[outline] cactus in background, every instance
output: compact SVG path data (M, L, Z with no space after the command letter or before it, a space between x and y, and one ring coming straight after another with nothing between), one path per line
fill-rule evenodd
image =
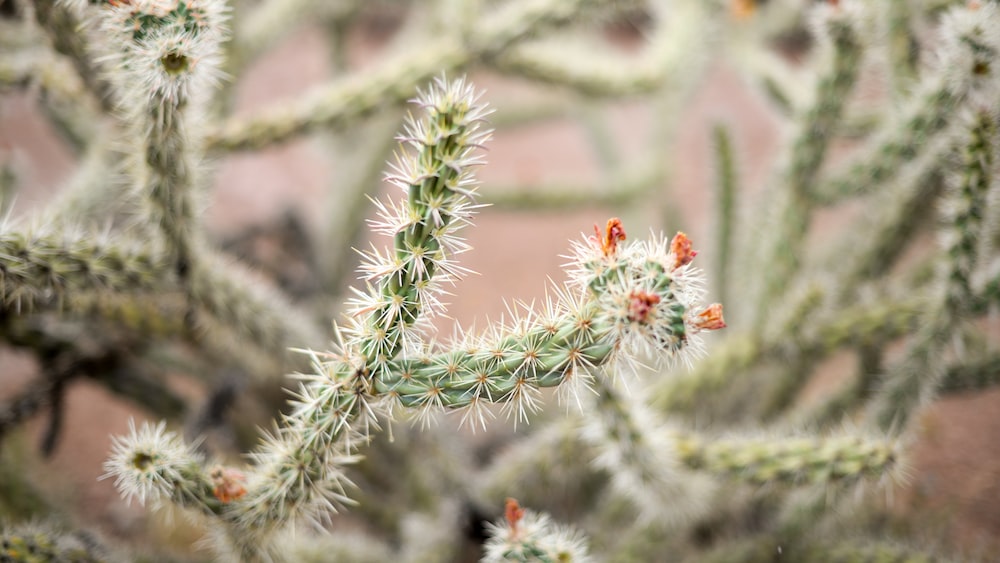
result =
M507 498L503 522L489 524L490 539L486 542L483 562L526 561L553 562L557 561L576 562L586 562L590 560L585 541L577 531L554 524L548 516L523 509L515 499Z
M82 534L72 534L51 528L36 526L21 526L3 530L0 534L0 561L7 563L42 563L49 562L82 563L97 563L107 560L108 554L97 542L95 538Z
M29 92L81 163L64 190L27 222L14 213L0 224L0 338L37 358L38 381L0 400L0 435L5 449L20 453L19 426L40 412L51 412L40 451L58 453L68 387L84 377L139 404L160 422L133 422L113 443L102 470L124 502L189 514L214 559L246 561L616 561L931 560L938 556L977 557L967 546L928 545L922 514L898 515L879 502L922 471L921 443L934 433L917 413L940 393L993 388L1000 380L991 313L1000 303L998 140L1000 103L1000 1L978 0L883 5L871 0L820 2L523 0L415 3L293 0L0 0L0 89ZM551 281L539 303L508 305L508 318L439 338L448 292L464 292L463 231L490 202L507 211L614 205L614 217L570 245L560 281ZM711 250L697 249L685 232L700 232L694 194L674 193L678 126L696 91L717 79L717 66L764 91L791 133L763 194L749 199L744 124L712 121L718 178ZM278 230L268 226L225 241L202 212L216 162L309 134L336 171L320 230L290 214ZM573 184L519 182L481 187L474 174L493 136L543 121L580 126L596 166ZM22 456L0 456L0 517L7 517L0 561L116 560L145 558L142 546L97 546L91 535L15 525L23 506L46 513L59 487L20 476ZM333 51L329 80L276 105L233 111L241 77L255 60L304 22L319 30ZM350 38L398 16L399 26L375 61L356 70ZM484 70L530 94L497 97L495 114L469 80L445 77ZM393 194L375 194L397 110L407 100L414 102L383 180ZM188 520L149 516L154 559ZM0 142L0 189L5 207L23 179ZM197 408L176 387L178 371L210 389L206 405ZM851 201L844 236L819 233L825 213ZM359 247L361 286L342 291L351 246ZM294 372L290 402L269 400L267 386ZM712 263L711 290L728 304L704 304L709 291L695 259ZM608 102L631 96L648 128ZM819 367L834 354L856 360L830 377ZM621 26L630 29L638 48L620 49ZM643 221L656 225L645 240L632 235ZM432 424L442 412L457 414L454 426ZM367 232L389 237L388 249L367 241ZM541 408L553 394L566 411ZM286 252L269 263L269 244ZM269 433L251 428L276 418ZM367 220L366 196L379 216ZM860 148L841 159L844 144Z

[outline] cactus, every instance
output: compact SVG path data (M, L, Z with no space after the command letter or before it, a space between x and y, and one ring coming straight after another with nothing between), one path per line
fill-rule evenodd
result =
M486 546L483 561L492 562L506 561L571 562L585 562L590 560L585 543L578 532L555 525L548 516L523 509L515 499L507 499L505 509L505 518L503 522L490 524L491 537Z
M31 99L80 164L65 188L28 218L13 195L36 182L1 142L0 339L36 359L37 380L0 389L0 472L17 485L0 488L3 561L171 559L171 538L195 533L212 560L744 561L798 559L925 561L941 557L976 558L974 545L927 543L940 512L892 510L884 498L920 502L925 441L933 442L935 397L965 393L984 401L997 383L993 312L1000 301L997 156L1000 72L1000 3L990 0L882 4L865 0L819 2L522 0L412 3L186 0L21 0L0 4L0 95ZM446 336L449 295L467 296L466 233L478 213L499 217L599 207L603 219L569 245L560 275L537 302L510 301L505 317ZM216 169L305 136L334 169L321 227L290 211L278 230L263 226L226 241L205 211ZM754 192L758 166L745 158L746 125L713 116L708 148L718 171L707 235L694 196L665 188L683 175L681 119L720 72L716 60L746 88L760 88L790 132L763 193ZM34 478L34 472L60 460L78 381L138 403L155 421L118 417L101 486L115 490L137 526L76 517L59 479ZM546 122L579 125L595 163L572 180L518 171L514 185L476 179L491 144L523 126ZM234 110L252 62L304 24L328 41L332 77L287 101ZM398 17L399 28L375 61L356 69L351 35ZM22 427L45 412L39 461L26 449ZM829 237L818 229L844 203L848 228ZM360 248L360 284L344 289L350 247ZM87 530L109 525L122 545L98 545ZM503 252L526 259L536 249L513 235ZM208 398L200 408L178 380L193 381ZM17 508L27 506L44 525L25 528ZM536 264L516 273L544 285ZM390 158L387 130L403 120ZM268 259L269 236L287 253ZM499 82L498 94L480 91L479 82ZM272 398L277 386L289 389L290 401ZM648 111L647 126L625 114ZM505 96L512 83L530 95ZM640 46L621 49L623 32ZM373 182L389 157L383 185Z
M461 80L448 83L441 79L415 101L426 115L410 120L402 139L414 147L413 153L399 153L389 180L404 192L401 204L377 203L382 217L372 225L393 240L392 250L367 252L362 268L368 279L368 291L355 291L345 327L338 329L338 348L331 352L304 351L312 358L314 373L305 375L284 423L253 456L259 463L242 474L233 469L211 470L162 426L144 426L118 441L106 468L125 498L167 498L182 506L219 517L235 551L244 559L278 556L268 538L299 518L322 522L328 511L349 501L342 465L351 462L358 447L399 408L418 409L423 417L439 409L464 409L472 425L486 426L486 404L502 403L515 421L526 421L539 406L539 388L571 384L577 394L607 363L627 368L645 353L668 361L696 344L699 332L724 328L721 305L699 306L699 273L689 265L696 254L686 236L628 244L622 222L614 218L574 248L570 283L552 288L554 296L539 312L531 311L479 337L468 337L437 350L426 343L420 321L442 308L437 300L442 285L463 273L451 257L465 249L454 233L470 220L476 183L470 171L479 161L474 152L490 134L481 126L486 110L475 91ZM214 475L228 472L236 476L213 488Z
M0 561L7 563L44 563L55 562L78 563L99 563L107 560L107 555L102 547L96 543L95 539L82 534L71 534L51 528L35 526L23 526L4 530L0 535Z

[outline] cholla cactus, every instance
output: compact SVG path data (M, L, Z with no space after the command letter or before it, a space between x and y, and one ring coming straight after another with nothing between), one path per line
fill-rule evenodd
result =
M0 559L6 563L37 563L52 562L81 563L98 563L108 560L108 553L98 542L96 538L90 537L83 534L73 534L50 527L34 525L14 527L0 531Z
M119 103L151 108L157 105L176 110L195 100L205 101L210 89L217 85L220 77L221 43L225 38L225 9L223 3L206 0L183 2L165 2L158 0L135 0L121 1L107 0L100 20L110 64L118 70L109 76L119 81ZM136 91L144 93L148 98L135 96Z
M137 185L141 195L152 207L152 214L170 245L178 275L185 279L196 266L192 246L197 244L193 230L195 207L192 193L197 163L192 155L196 147L190 146L193 136L187 130L191 125L190 113L196 113L220 78L221 44L224 38L224 4L216 1L164 2L157 0L109 1L100 19L109 63L117 70L111 74L115 82L117 102L132 122L135 138L140 139L144 173Z
M442 282L451 281L462 272L451 257L465 248L454 232L468 222L476 186L470 168L480 162L473 153L490 134L481 124L486 111L476 92L461 79L450 83L441 79L415 101L426 115L411 119L402 139L415 150L399 154L390 181L404 190L406 198L400 205L378 204L383 216L376 227L394 240L392 250L369 252L363 269L370 284L366 292L358 291L336 350L322 354L309 351L316 371L305 376L284 423L253 456L257 464L247 471L246 484L211 485L221 474L211 472L161 428L146 427L116 442L116 453L106 467L127 497L164 497L219 517L234 549L243 559L269 554L268 537L301 518L319 523L340 504L349 502L342 465L352 462L355 450L400 406L427 413L443 409L467 409L475 423L485 426L485 403L501 403L516 419L525 421L539 405L538 389L603 376L599 368L612 363L629 366L645 354L662 361L672 359L696 345L699 331L724 328L721 305L700 306L700 273L690 265L696 254L686 236L628 244L622 223L615 218L573 249L570 284L554 288L555 297L542 309L446 347L431 347L421 335L420 320L439 307L436 298Z
M188 406L161 376L177 367L217 389L185 440L170 421L136 425L114 440L104 471L126 502L181 508L200 522L218 559L415 561L456 559L471 538L489 561L634 560L709 560L924 560L911 546L883 538L899 527L878 512L870 484L893 491L928 418L916 415L937 393L997 386L997 346L978 328L1000 301L997 176L1000 3L982 0L921 3L749 1L658 0L610 3L581 0L387 3L405 21L383 60L355 70L344 46L371 3L282 0L226 3L222 0L24 0L0 6L0 86L30 90L83 163L69 185L28 227L13 219L0 225L0 339L35 352L40 380L0 407L0 436L45 408L53 413L41 451L54 451L67 382L82 375L140 402L158 418L177 418ZM566 282L553 282L538 307L515 302L507 319L440 340L433 322L467 271L457 260L469 247L461 237L483 201L513 208L607 204L630 225L648 219L696 234L704 223L672 214L692 203L663 187L671 172L673 128L706 73L710 53L720 53L744 84L760 84L792 134L759 206L740 220L742 125L714 124L718 177L717 236L706 236L714 289L728 305L704 305L703 277L687 234L632 241L633 229L614 217L572 243L565 260ZM303 259L261 261L287 291L269 291L234 266L199 211L207 161L308 134L327 142L337 182L322 243L292 217L280 245ZM540 118L573 121L584 129L600 168L577 185L479 186L473 172L493 131ZM299 21L321 20L334 54L330 81L293 100L232 114L234 77ZM265 381L295 371L291 403L245 464L226 457L259 441L239 412L230 428L242 445L219 448L212 428L241 379L219 384L211 375L232 367ZM545 87L490 112L470 83L443 77L483 68ZM362 252L361 278L330 333L327 309L351 265L342 256L370 230L391 240ZM375 116L400 106L418 92L386 180L395 193L372 201L380 217L365 224L366 198L384 165L397 115ZM60 560L57 534L5 534L0 559ZM640 94L650 127L628 127L597 98ZM812 236L824 211L847 199L856 213L845 237ZM834 352L857 357L855 369L834 366L836 383L815 394L817 365ZM603 29L609 20L635 25L636 50L611 46ZM0 463L0 501L31 480L11 472L6 451ZM15 190L19 171L0 142L0 192ZM920 237L935 220L945 231L937 249ZM830 157L844 145L864 145L843 164ZM456 414L457 429L429 424L445 411ZM539 513L508 500L504 517L480 530L512 495ZM550 393L572 408L541 410ZM411 413L421 429L390 426ZM302 523L325 529L324 538L295 528ZM731 328L702 344L702 333L727 326ZM308 284L289 283L302 264ZM884 88L870 88L874 75L885 74ZM505 412L513 430L491 421ZM901 357L888 351L904 337Z

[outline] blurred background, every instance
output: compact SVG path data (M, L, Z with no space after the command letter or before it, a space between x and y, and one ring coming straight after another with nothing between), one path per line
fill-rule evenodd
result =
M224 256L248 266L255 282L276 288L325 327L340 314L348 286L356 283L357 249L370 244L363 219L374 215L367 198L389 194L381 180L410 97L434 75L468 76L495 110L479 201L485 205L464 235L472 248L460 262L476 272L453 287L447 318L436 321L444 338L458 327L482 327L506 314L508 302L543 300L548 277L560 281L569 244L613 216L621 217L630 237L681 230L691 236L708 277L707 301L724 301L730 330L746 332L753 317L747 288L765 265L748 265L735 254L753 245L802 113L825 58L808 20L817 3L791 0L645 3L621 0L576 6L576 13L530 32L525 40L442 60L441 70L411 77L364 114L311 127L305 134L239 147L215 146L202 163L200 202L204 227ZM254 446L257 427L267 427L284 402L282 372L261 378L216 353L201 355L198 338L143 340L137 361L114 369L149 369L165 399L155 408L103 378L81 371L26 402L51 367L42 349L7 345L0 356L0 522L53 521L70 529L84 529L147 560L208 560L194 545L200 537L199 524L125 503L102 475L112 436L127 432L128 420L168 419L189 438L205 436L204 449L233 461ZM305 96L409 64L414 55L457 29L469 34L492 23L480 14L504 10L506 2L405 1L235 0L232 7L229 77L194 129L217 133L217 123L250 120L276 108L295 108ZM948 393L919 411L904 445L907 465L895 482L854 491L848 514L863 526L961 560L992 560L1000 534L1000 391L990 388ZM0 150L7 228L33 226L93 157L92 146L105 141L127 154L129 144L88 84L95 77L48 78L34 67L18 80L12 61L28 52L52 52L46 72L74 73L70 57L50 48L51 30L38 12L62 9L40 2L1 0L0 10ZM440 422L427 432L413 431L406 420L394 426L395 443L378 438L355 473L361 505L334 519L333 531L405 544L419 527L403 516L441 512L406 511L462 475L448 475L432 486L434 472L454 458L479 469L533 430L499 418L486 433L458 429L458 416L439 416ZM843 128L830 145L824 171L852 161L895 112L904 111L897 79L918 83L942 10L962 2L904 1L914 76L898 78L877 41L862 61ZM855 236L873 200L856 198L815 210L807 230L806 255L822 255ZM847 345L809 366L809 377L793 395L792 408L820 404L856 374L859 351ZM501 516L501 503L454 495L446 508L462 529L450 540L456 550L441 560L474 560L482 532L478 523ZM679 416L683 424L705 430L753 419L756 411L733 407L767 386L754 379L742 395ZM702 547L754 528L744 519L718 513L685 529L682 541ZM535 503L568 523L593 508L570 484ZM106 193L109 217L82 216L79 227L114 232L136 216ZM930 214L914 231L900 264L916 263L937 240ZM69 322L63 334L79 348L115 339L81 317ZM995 348L998 324L993 313L980 318L973 330ZM392 484L429 451L439 455L423 476ZM548 396L538 427L563 419L565 409ZM901 355L905 340L891 337L880 346L885 359ZM773 486L753 484L739 494L761 503ZM698 560L696 548L678 549L655 560ZM89 111L98 108L83 126L64 114ZM508 493L527 506L534 500L513 486ZM610 560L633 560L605 542ZM728 335L707 338L708 357ZM851 416L833 426L852 428ZM727 174L735 187L720 188ZM19 314L11 304L3 318Z

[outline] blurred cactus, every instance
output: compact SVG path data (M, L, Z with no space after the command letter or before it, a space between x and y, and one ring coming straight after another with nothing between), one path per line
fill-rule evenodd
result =
M0 535L0 561L7 563L52 563L56 562L73 563L97 563L107 560L108 554L93 538L82 534L69 534L61 531L35 526L19 526L4 530Z
M490 524L492 535L485 547L484 562L512 561L562 561L583 562L590 561L586 545L579 532L553 524L548 516L523 509L515 499L507 499L506 503L504 521L497 524Z
M927 545L926 520L888 510L884 501L922 469L908 455L924 437L918 414L937 394L992 389L998 381L994 312L1000 300L998 142L1000 99L1000 4L994 0L883 2L525 0L368 4L352 0L10 0L0 3L0 86L5 97L28 91L81 164L55 199L26 219L16 206L0 226L0 337L37 358L37 381L0 399L0 436L15 451L21 424L47 409L41 453L58 451L67 385L82 376L136 403L162 422L129 422L129 433L114 438L104 471L124 501L190 515L214 560L263 561L620 561L929 560L980 555L962 544ZM614 206L613 217L571 245L563 267L567 281L553 281L538 304L511 303L507 318L439 339L446 298L469 270L456 259L472 247L458 235L482 206L495 202L512 214L533 208ZM763 194L750 197L739 122L710 124L717 178L709 244L697 250L684 232L665 238L658 231L707 232L685 195L663 187L675 178L675 130L716 57L772 101L791 133ZM224 242L202 212L216 161L235 151L257 151L306 135L319 137L337 167L321 234L295 216ZM15 486L0 487L0 516L8 518L0 561L170 559L166 538L185 524L151 516L143 530L115 531L159 542L101 547L89 535L23 527L17 506L50 513L55 522L80 522L43 482L32 484L23 452L4 454L0 470ZM590 184L482 186L473 174L494 134L547 119L580 124L598 162ZM240 78L259 56L305 23L322 30L332 49L332 79L293 99L253 111L233 110ZM346 46L372 13L398 19L398 29L377 61L354 71ZM414 101L384 181L396 194L376 193L388 130L406 100ZM18 191L33 188L0 142L0 180L5 211ZM531 94L495 98L496 114L462 72L487 82L515 79ZM819 216L845 202L858 202L843 236L818 231ZM809 394L825 357L856 356L855 370L840 368L828 390ZM604 102L629 96L652 118L616 134L621 111ZM209 390L205 406L196 409L165 372L187 375ZM344 289L349 247L360 247L363 287ZM290 402L270 400L268 386L294 372ZM273 261L259 255L258 237L277 237L284 253ZM609 38L630 24L635 52ZM460 414L455 426L430 424L446 411ZM551 390L567 412L542 408ZM697 267L698 252L712 268L710 285ZM390 248L368 242L368 233L388 236ZM636 226L652 226L650 237L632 241ZM367 193L379 217L367 220ZM251 429L274 418L270 433ZM410 416L419 429L393 423ZM247 462L235 461L256 442Z

